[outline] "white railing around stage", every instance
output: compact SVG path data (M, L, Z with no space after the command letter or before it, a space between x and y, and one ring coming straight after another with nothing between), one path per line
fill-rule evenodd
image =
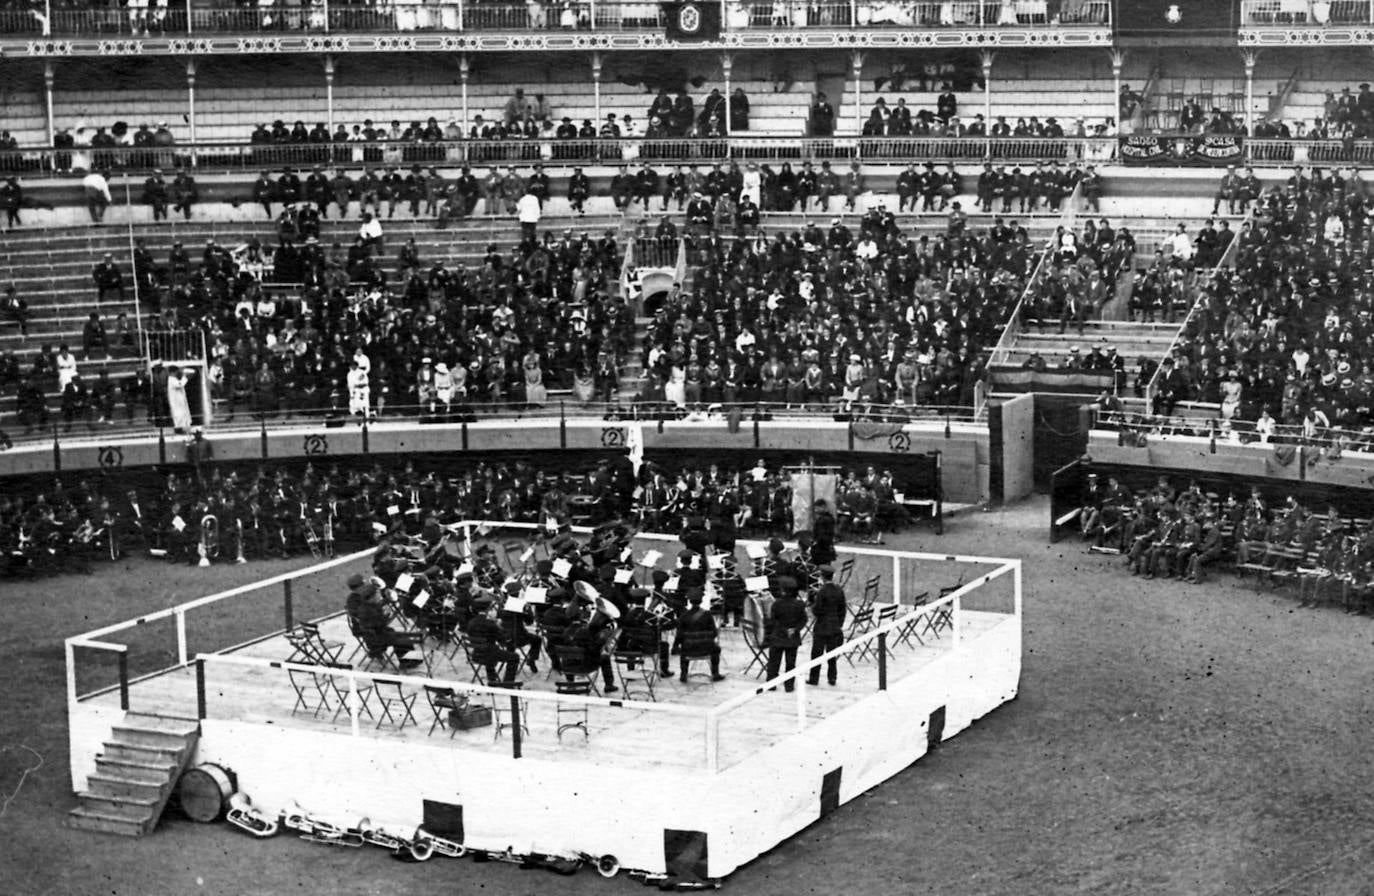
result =
M714 773L745 759L744 738L722 724L741 720L737 712L776 688L796 684L794 722L782 723L774 712L751 715L751 736L782 740L823 719L805 682L809 672L835 658L878 690L886 689L890 661L905 676L907 656L935 657L939 651L958 650L970 626L1021 615L1021 561L838 545L840 560L854 559L859 573L846 590L853 610L867 603L874 619L862 627L848 627L843 645L814 659L800 658L794 670L765 681L749 681L748 690L718 704L689 704L567 695L530 689L517 691L446 677L323 667L238 652L282 634L300 620L324 621L341 614L344 574L369 569L372 550L362 551L192 601L66 639L68 702L73 734L73 782L82 780L96 744L77 743L78 731L89 734L92 725L76 723L82 712L109 713L117 691L119 708L186 716L256 721L272 711L268 706L239 710L214 703L208 695L231 692L235 676L251 678L256 688L269 687L290 694L290 673L327 675L338 683L352 736L371 736L372 726L361 726L359 691L380 681L421 692L427 686L490 699L511 698L515 715L532 705L549 714L561 705L582 705L600 714L652 713L668 721L663 736L702 738L692 768ZM477 543L541 529L533 523L467 521L459 524L469 551ZM920 591L940 578L933 570L957 565L959 579L936 596ZM86 681L111 659L119 666L117 683ZM637 541L658 547L678 542L673 536L639 532ZM517 759L522 753L517 725L510 742ZM763 541L739 540L736 546L765 545ZM593 529L578 525L573 533L588 535ZM280 613L262 601L281 601ZM732 669L732 679L741 680L746 674Z

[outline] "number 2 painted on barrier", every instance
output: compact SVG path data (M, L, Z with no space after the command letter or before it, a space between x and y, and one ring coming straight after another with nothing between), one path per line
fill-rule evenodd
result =
M624 429L608 427L602 429L601 438L601 443L603 447L612 448L618 448L625 447L626 439Z
M328 447L327 436L320 434L312 434L305 436L303 446L304 454L309 455L323 455L328 453Z

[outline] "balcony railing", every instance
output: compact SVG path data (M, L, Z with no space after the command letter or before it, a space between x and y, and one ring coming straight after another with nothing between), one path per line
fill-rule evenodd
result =
M330 32L396 33L422 31L663 31L665 24L663 5L650 2L608 2L604 0L526 0L429 0L409 2L347 2L343 0L302 0L298 3L261 2L253 6L172 0L167 7L76 9L50 5L0 11L0 34L35 36L155 36L193 33ZM722 26L725 31L860 28L1053 28L1069 26L1105 26L1110 24L1110 0L951 0L890 3L865 0L777 0L771 2L723 1Z
M1273 27L1282 28L1305 27L1319 27L1327 25L1368 25L1374 22L1374 4L1366 0L1241 0L1241 27Z
M721 162L770 164L811 162L846 166L850 162L897 164L928 161L970 163L987 157L997 163L1017 164L1047 161L1105 164L1116 158L1116 138L1024 138L1002 139L929 137L913 138L792 138L733 137L726 139L607 140L515 140L511 141L294 143L261 145L204 143L174 147L53 150L43 149L0 152L0 173L64 176L97 168L117 172L141 173L154 168L193 167L199 171L253 171L283 167L340 166L354 169L423 166L529 166L540 162L558 166L650 163L658 167L692 163L706 167Z

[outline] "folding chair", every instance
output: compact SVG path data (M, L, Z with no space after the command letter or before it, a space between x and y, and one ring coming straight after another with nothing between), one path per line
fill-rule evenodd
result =
M457 637L459 648L464 656L464 660L471 671L473 683L486 684L484 667L475 660L476 649L470 637L464 633L459 633Z
M716 634L708 631L690 631L682 633L679 658L685 664L688 679L692 675L691 667L694 662L709 661L715 650L715 642Z
M376 727L379 730L383 723L388 721L397 724L397 730L403 730L407 721L418 726L418 723L413 714L413 705L419 694L413 692L409 694L405 693L401 681L393 679L379 679L373 678L373 685L380 709ZM392 712L392 707L400 707L395 716Z
M656 698L654 685L658 677L658 656L631 650L617 650L612 657L626 699L633 699L636 690L641 689L647 694L650 701L656 702Z
M841 564L836 573L834 580L837 585L842 588L846 587L854 571L856 560L852 556L846 558Z
M929 600L929 592L923 592L916 596L908 614L904 618L905 622L894 631L894 642L889 643L909 645L913 637L922 644L916 629L922 621L922 617L919 612L920 607Z
M869 631L873 626L874 609L870 606L856 611L851 617L850 626L844 637L844 642L849 642ZM867 645L861 645L851 648L844 654L851 667L855 666L854 654L859 653L859 658L863 659L863 652Z
M756 677L764 675L767 669L766 656L763 647L763 628L761 623L753 618L745 617L741 623L741 627L744 643L750 653L751 658L749 663L743 671L747 675L756 665L758 669Z
M929 634L937 640L944 629L952 629L952 603L945 603L932 608L923 617L925 621L921 629L921 635ZM953 586L940 588L936 601L942 599L957 590L961 586L957 584Z
M507 695L497 694L492 694L493 719L494 727L494 739L499 739L505 729L512 726L512 707L510 699ZM520 730L522 734L528 736L527 711L527 701L517 700ZM493 683L492 687L504 689L518 693L524 684L520 681Z
M897 619L899 605L895 603L883 605L877 608L877 612L874 622L874 628L879 628ZM900 631L901 627L894 627L887 635L884 648L889 656L895 656L893 649L893 639ZM878 642L876 639L863 646L876 659L878 655Z
M424 690L429 705L433 714L433 720L427 736L431 735L436 727L447 730L451 739L458 729L448 726L448 713L462 708L466 703L466 699L458 697L454 689L425 685Z
M350 692L348 688L340 686L339 679L336 675L322 672L319 676L325 679L325 687L334 694L337 703L331 720L337 720L340 713L348 711L347 699ZM375 718L369 706L368 698L373 690L373 686L359 684L356 688L359 704L358 708L359 714L366 714L369 719ZM353 665L336 663L328 667L340 671L353 671Z
M296 640L292 640L291 633L288 633L288 641L301 650L303 658L316 665L326 665L339 662L341 653L345 646L342 642L325 640L320 631L318 624L313 622L299 622L294 629Z
M298 710L311 711L313 716L317 717L321 709L328 709L327 697L323 684L315 673L288 669L288 678L295 692L296 699L292 711L293 716ZM317 698L312 701L309 695L313 692Z
M556 703L556 734L560 742L564 732L578 728L583 731L585 741L589 740L589 707L586 703L566 704L560 701ZM558 695L590 696L591 684L586 681L559 681L554 684ZM564 722L565 716L575 721Z
M879 594L881 583L881 576L875 575L865 581L864 589L861 595L860 601L855 609L859 611L870 608L873 606Z

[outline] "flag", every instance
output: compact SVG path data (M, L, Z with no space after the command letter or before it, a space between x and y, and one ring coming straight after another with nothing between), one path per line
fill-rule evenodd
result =
M683 0L685 1L670 5L667 20L666 37L671 40L682 42L719 40L721 30L721 7L718 0Z

